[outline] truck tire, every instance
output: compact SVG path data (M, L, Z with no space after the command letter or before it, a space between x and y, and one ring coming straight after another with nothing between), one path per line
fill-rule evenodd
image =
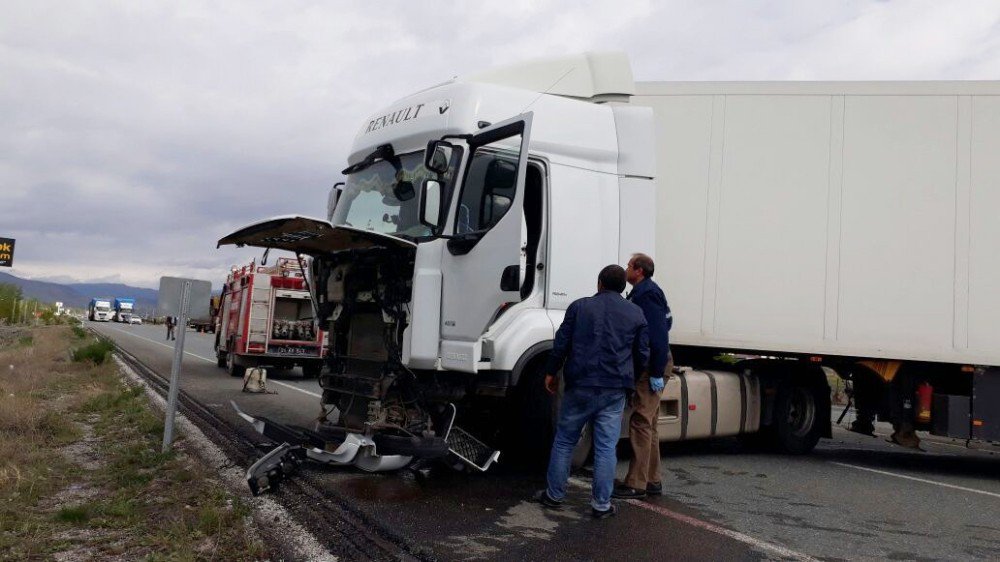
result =
M322 364L317 364L313 365L306 365L302 366L302 370L304 378L309 379L315 379L319 377L322 369Z
M227 354L221 351L216 351L217 359L217 367L222 368L227 368Z
M502 447L506 449L505 453L518 464L534 467L543 466L548 459L554 435L556 406L554 398L545 389L541 362L529 366L523 372L513 397L511 413L513 418L508 422Z
M777 450L788 454L799 455L808 453L817 445L822 433L821 406L814 389L809 386L785 384L778 387L775 401L773 423L770 432L771 441Z
M226 365L227 371L231 376L236 377L241 377L241 378L245 375L246 367L237 365L235 361L235 354L228 352L226 358Z

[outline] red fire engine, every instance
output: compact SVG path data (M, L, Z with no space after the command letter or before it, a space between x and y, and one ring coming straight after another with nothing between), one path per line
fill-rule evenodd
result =
M240 268L233 268L224 285L215 345L218 367L224 367L233 376L242 376L248 367L269 367L285 369L301 366L307 379L319 376L325 351L325 334L317 325L305 279L305 273L297 261L289 258L279 258L273 266L258 266L253 262Z

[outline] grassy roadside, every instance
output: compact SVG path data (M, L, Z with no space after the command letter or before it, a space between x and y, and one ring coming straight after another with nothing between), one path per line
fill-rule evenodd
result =
M110 344L94 338L79 328L53 327L8 334L0 346L0 560L52 559L61 560L257 560L267 558L267 549L256 537L249 521L248 508L213 478L212 470L184 452L182 441L172 454L161 454L162 420L150 407L141 388L133 388L123 383L110 356Z

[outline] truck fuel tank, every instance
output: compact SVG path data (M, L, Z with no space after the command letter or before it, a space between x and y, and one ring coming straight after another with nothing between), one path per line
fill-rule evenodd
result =
M732 436L744 433L753 433L759 430L761 405L759 380L754 375L718 370L698 370L681 366L670 378L666 385L660 405L658 428L660 441L676 441L702 438Z

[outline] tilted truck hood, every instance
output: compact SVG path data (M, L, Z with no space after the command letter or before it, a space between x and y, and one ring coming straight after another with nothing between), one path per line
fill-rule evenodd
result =
M416 244L400 237L344 226L334 226L324 220L300 216L282 216L255 223L242 228L220 239L217 246L234 244L240 247L245 246L279 249L312 256L320 256L350 249L363 249L379 247L389 248L412 249L416 248Z

